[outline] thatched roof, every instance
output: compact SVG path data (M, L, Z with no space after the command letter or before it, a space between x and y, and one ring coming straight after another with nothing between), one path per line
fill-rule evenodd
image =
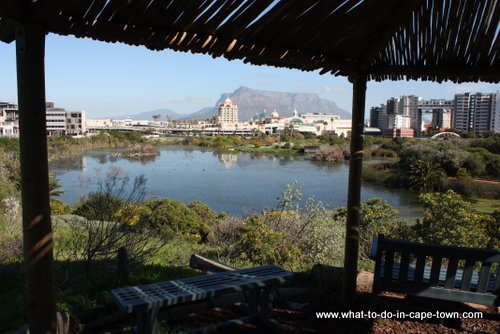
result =
M152 50L169 49L209 54L214 57L222 56L228 59L240 59L251 64L293 68L345 76L357 73L368 74L369 79L376 80L420 79L436 81L451 80L455 82L474 81L500 82L500 35L499 31L500 1L496 0L275 0L37 0L1 0L0 5L0 39L7 42L14 41L14 21L28 19L43 25L48 33L91 38L108 42L121 42L133 45L143 45Z

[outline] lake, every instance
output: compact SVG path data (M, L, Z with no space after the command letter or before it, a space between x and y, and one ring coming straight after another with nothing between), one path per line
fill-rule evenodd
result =
M135 177L142 175L146 177L147 197L177 199L187 203L196 200L204 202L217 212L223 211L238 216L258 212L264 208L272 208L287 184L297 183L303 194L304 201L310 198L322 201L332 208L347 206L348 162L332 163L310 161L303 156L287 156L259 155L251 153L222 152L194 147L165 146L159 148L160 155L146 161L142 161L117 156L118 149L92 150L77 158L50 162L50 170L59 180L65 193L60 197L64 202L72 204L90 192L98 189L97 183L104 178L111 168L119 168L131 179L130 187ZM362 201L377 197L385 199L399 210L403 217L418 217L421 211L415 194L405 190L389 189L364 183L362 190Z

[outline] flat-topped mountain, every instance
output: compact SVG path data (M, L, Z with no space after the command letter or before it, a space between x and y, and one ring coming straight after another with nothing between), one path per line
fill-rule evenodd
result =
M339 114L343 118L351 119L351 114L337 106L335 102L320 98L316 93L297 93L281 92L257 90L242 86L232 93L225 93L221 95L215 106L202 109L195 113L184 116L182 119L206 119L217 115L219 104L229 97L232 101L238 105L238 117L240 121L245 121L249 120L258 113L261 114L265 109L268 115L275 110L282 116L291 116L295 108L301 113L311 113L313 112Z
M316 93L295 93L257 90L242 86L231 93L223 93L215 105L211 107L207 107L191 114L181 114L169 109L159 109L136 114L131 114L112 117L115 119L123 119L128 117L135 120L152 120L153 115L160 115L160 120L173 119L185 120L190 119L209 119L218 114L218 106L228 97L238 105L238 117L240 121L248 121L254 116L265 111L269 116L275 109L281 117L291 116L294 110L297 109L299 113L326 113L339 114L343 118L351 119L351 114L337 106L335 102L321 98Z

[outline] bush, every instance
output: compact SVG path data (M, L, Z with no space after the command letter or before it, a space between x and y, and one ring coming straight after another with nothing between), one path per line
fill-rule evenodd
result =
M0 207L5 214L0 213L0 263L7 263L19 261L22 257L23 251L23 238L21 212L21 206L18 200L13 197L12 197L1 200Z
M67 205L63 202L59 200L51 199L50 201L51 215L59 215L70 214L73 212L72 211L71 207Z
M415 238L413 233L407 222L399 217L399 211L392 206L386 201L379 198L373 198L361 204L360 222L359 223L360 239L359 254L360 258L365 260L369 258L371 243L373 237L379 234L383 234L390 238L407 240L411 240ZM347 217L347 208L339 208L335 213L335 217L338 221L340 219L345 221Z
M397 152L393 151L395 150L388 149L378 148L371 151L371 155L374 157L393 158L397 158L398 156Z
M242 220L234 217L227 217L218 225L213 227L213 237L210 244L219 249L218 255L223 258L226 262L237 257L242 260L257 263L278 263L286 267L300 269L319 262L334 265L338 265L343 260L344 234L345 225L342 221L335 220L333 211L327 208L322 202L311 200L302 205L302 193L295 183L285 188L274 209L264 211L260 214L252 216Z
M470 203L462 199L460 195L449 189L446 193L436 193L420 194L419 199L425 209L422 221L417 221L415 228L416 234L422 241L432 243L469 247L477 247L482 248L486 246L488 241L488 237L485 228L489 217L474 212Z
M201 211L201 206L195 203L196 210L189 207L178 201L171 201L167 199L153 199L147 201L142 205L139 222L141 227L148 229L152 229L161 232L162 236L168 239L177 236L193 242L206 242L210 233L210 227L208 222L203 220L195 210ZM204 214L210 216L210 212Z
M263 220L256 216L252 216L243 223L243 227L241 237L239 244L240 249L239 254L241 259L245 260L247 259L257 264L275 264L289 267L293 267L298 265L302 256L301 252L297 245L289 242L287 236L284 232L273 231Z
M321 161L333 162L342 161L344 160L344 153L341 147L337 146L320 146L319 150L315 152L313 156L312 155L312 160Z

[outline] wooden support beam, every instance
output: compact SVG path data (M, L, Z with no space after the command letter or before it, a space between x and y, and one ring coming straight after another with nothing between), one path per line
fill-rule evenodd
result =
M352 118L350 151L349 174L347 208L347 218L345 242L344 272L343 276L342 297L342 304L346 306L350 305L354 297L356 290L357 269L358 263L359 241L360 200L361 196L361 179L363 156L363 137L365 106L367 75L358 75L352 78L353 88Z
M17 23L16 30L16 46L20 137L21 188L22 192L23 224L24 256L28 320L30 333L56 333L56 312L54 294L52 239L52 234L49 199L47 145L45 106L45 88L44 65L45 32L42 27L30 22Z

